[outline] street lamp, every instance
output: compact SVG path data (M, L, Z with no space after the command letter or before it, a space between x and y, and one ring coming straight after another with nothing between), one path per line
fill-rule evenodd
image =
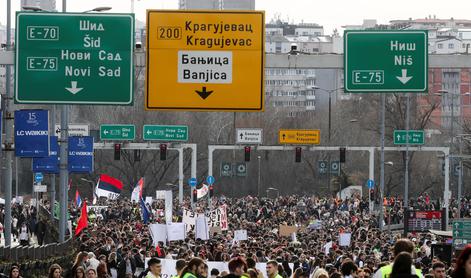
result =
M339 90L343 90L345 88L343 87L342 87L331 90L324 89L317 86L313 86L313 89L328 93L329 98L328 113L328 141L330 146L331 134L331 99L332 93L333 93Z
M108 11L112 9L112 7L104 6L102 7L97 7L93 9L84 11L83 13L94 12L99 12Z
M261 156L257 156L258 162L258 175L257 192L257 196L260 197L260 193L261 177Z
M28 11L46 11L41 8L34 6L22 6L22 9Z

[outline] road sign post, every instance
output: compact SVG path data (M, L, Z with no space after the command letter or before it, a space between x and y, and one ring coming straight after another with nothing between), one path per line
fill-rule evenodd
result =
M264 11L191 11L147 10L147 49L146 108L150 110L190 110L213 111L263 111L264 103L264 61L265 57L264 48Z
M188 126L168 125L143 125L143 139L146 140L171 141L188 141Z
M31 13L19 12L16 18L15 102L19 103L42 104L98 104L131 105L133 101L133 91L134 69L133 60L134 38L134 16L130 14L95 14L73 13Z
M115 125L109 124L111 125L101 125L100 128L100 140L134 140L135 138L135 126L133 125Z
M426 92L428 85L428 35L427 31L411 31L407 30L395 31L370 31L346 30L344 36L344 47L345 51L344 60L345 91L353 93L376 92Z
M320 130L302 130L286 129L283 129L279 130L279 143L282 144L296 144L307 145L312 144L316 145L320 144Z
M394 144L397 145L406 145L407 143L411 145L423 145L425 142L424 131L420 130L408 130L410 131L402 130L395 130L393 135L394 137ZM408 143L406 136L408 133Z

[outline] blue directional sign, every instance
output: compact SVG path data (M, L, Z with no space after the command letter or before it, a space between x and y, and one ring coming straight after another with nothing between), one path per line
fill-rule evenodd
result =
M39 183L43 181L43 174L40 172L38 172L34 174L34 177L35 183Z
M49 156L50 147L49 136L49 112L46 110L22 110L18 111L15 111L14 115L15 135L15 153L17 157L45 157Z
M369 189L375 188L374 187L375 184L374 181L370 179L367 181L367 185Z
M210 185L214 184L215 180L216 179L212 176L208 176L206 179L206 182Z
M54 174L59 174L59 154L58 137L56 136L50 136L50 152L48 157L38 158L33 158L33 164L32 168L33 172L40 172Z
M94 152L93 151L93 136L73 136L69 137L68 146L68 171L71 173L92 173L93 171Z
M190 178L188 181L189 185L192 186L196 186L197 184L197 179L195 178Z

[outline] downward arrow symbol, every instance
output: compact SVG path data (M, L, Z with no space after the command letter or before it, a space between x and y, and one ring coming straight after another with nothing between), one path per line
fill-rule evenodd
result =
M77 88L77 81L71 81L71 87L69 88L66 87L65 89L69 91L71 93L75 95L75 94L79 92L84 88Z
M204 100L211 94L214 92L212 91L207 91L207 89L208 88L204 87L203 86L201 91L195 90L196 93L198 93L200 97Z
M400 83L406 84L411 78L412 80L412 76L408 77L407 74L407 69L402 69L402 76L396 76L396 78L400 81L402 82Z

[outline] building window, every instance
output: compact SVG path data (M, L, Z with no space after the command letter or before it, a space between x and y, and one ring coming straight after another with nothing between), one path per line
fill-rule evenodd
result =
M449 43L448 45L448 49L454 49L454 44L453 43Z
M443 44L439 43L437 46L438 49L443 49Z

